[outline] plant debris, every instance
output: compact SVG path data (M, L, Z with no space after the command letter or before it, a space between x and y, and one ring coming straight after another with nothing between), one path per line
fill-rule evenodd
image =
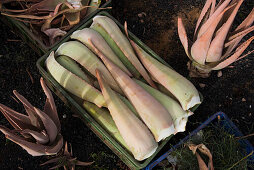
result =
M102 1L95 2L91 0L20 0L2 0L0 3L0 10L2 15L8 16L25 23L29 26L33 33L39 33L35 36L37 36L48 46L52 45L61 37L65 35L67 31L80 22L79 21L94 10L87 10L90 8L98 9ZM46 34L49 38L44 38Z
M196 135L192 136L187 142L169 154L170 157L176 157L177 160L174 166L175 168L180 170L185 169L200 170L199 164L202 164L202 159L204 164L208 168L214 167L214 169L223 170L231 168L232 169L243 169L254 168L253 165L247 165L247 158L252 154L246 154L245 150L240 147L239 139L225 131L224 128L215 125L211 125L205 129L201 131ZM172 167L172 163L165 160L156 168L161 170L161 167L166 168ZM207 164L211 166L207 166L204 162L211 162ZM197 157L197 150L200 150ZM196 154L196 156L193 156L193 153ZM208 155L205 158L204 155Z

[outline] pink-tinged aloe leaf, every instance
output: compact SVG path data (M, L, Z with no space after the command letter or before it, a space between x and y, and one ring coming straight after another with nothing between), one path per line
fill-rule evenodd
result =
M63 37L67 32L62 30L58 28L50 28L48 29L44 31L43 31L49 38L50 45L54 44L57 40L57 38Z
M146 80L149 76L145 69L140 62L135 54L135 53L130 43L126 37L122 32L118 26L111 18L104 16L97 16L93 18L93 24L99 23L105 30L110 36L117 45L118 47L121 51L126 57L130 62Z
M225 47L228 47L227 50L221 59L227 58L230 54L237 46L244 36L248 34L249 32L253 31L254 27L253 29L254 25L253 27L251 27L245 30L249 30L246 32L247 31L242 31L245 32L234 39L230 41L225 44Z
M63 163L65 162L61 163L58 165L54 166L48 169L53 170L54 170L64 166L64 170L68 170L69 169L65 167L67 166ZM75 169L70 169L73 170Z
M30 155L35 156L50 155L57 154L60 149L61 149L63 144L63 140L62 136L58 136L58 138L57 142L50 146L45 146L40 144L36 144L31 142L26 141L25 138L19 136L15 134L10 130L2 126L0 126L0 131L1 131L5 134L6 138L10 140L19 145L29 153Z
M121 135L130 149L136 160L142 160L147 158L153 154L156 150L158 146L149 130L137 116L135 116L133 112L129 109L127 105L125 105L116 93L110 88L102 77L102 76L99 70L97 70L96 73L98 81L102 91L102 93L107 103L108 108L116 125L119 130Z
M63 159L63 157L55 157L57 158L53 158L39 165L42 166L53 163L57 163Z
M33 105L23 96L19 94L16 90L13 90L14 95L21 101L23 105L28 107L29 109L33 109Z
M237 61L245 57L246 57L254 52L254 50L250 51L249 51L244 55L243 55L238 58L237 58L236 62Z
M65 142L64 151L64 155L67 156L71 157L72 155L72 147L70 147L71 151L69 153L68 148L68 144L69 143Z
M215 7L215 10L219 9L217 8L226 0L219 0L219 1Z
M227 36L230 28L233 22L238 10L240 7L243 1L244 0L240 0L233 11L231 15L227 21L228 22L224 23L220 31L216 36L211 43L210 47L207 54L207 58L206 61L209 62L215 62L219 61L222 55L223 50L224 46L224 43Z
M45 132L43 133L44 132L39 132L28 129L24 129L26 130L22 130L20 133L23 135L24 134L28 134L32 136L39 144L45 144L49 142L49 138L47 134Z
M228 57L230 54L237 46L244 36L248 34L249 33L254 30L254 26L252 27L248 28L250 29L245 29L248 31L244 31L240 32L243 33L237 36L239 37L237 37L226 43L225 42L224 48L228 48L227 49L225 53L221 58L221 60L222 60Z
M32 104L24 97L21 95L15 90L13 92L16 97L21 101L29 117L30 121L31 124L37 128L39 129L37 130L41 130L45 127L44 126L42 122L38 116L33 108Z
M247 28L242 31L237 33L233 35L228 38L229 41L233 40L239 37L245 36L246 35L254 30L254 26Z
M96 47L97 48L101 51L103 52L103 54L109 58L118 66L130 76L132 77L132 75L128 69L126 68L117 55L116 55L108 44L100 34L96 31L90 28L83 28L85 29L75 31L71 36L72 39L75 39L80 41L88 47L89 49L94 50L89 47L88 39L92 39L91 40Z
M31 129L30 128L34 129L36 128L32 126L30 121L29 117L23 114L17 112L8 107L1 104L0 105L0 110L9 122L14 128L18 130L22 130L27 128Z
M199 169L202 170L209 170L209 169L202 158L201 157L197 151L195 154L197 158L199 166Z
M144 50L139 47L136 43L129 38L128 33L127 26L127 22L124 23L125 32L133 48L137 55L144 55L142 54ZM153 81L150 77L147 72L144 68L141 63L139 64L143 67L142 68L140 67L141 69L136 68L140 73L143 77L148 83L149 84L153 87L157 89L157 88Z
M239 57L245 50L254 39L254 36L253 36L250 38L235 50L237 51L231 56L225 60L221 62L215 67L214 66L213 70L219 70L224 68L228 66L237 60Z
M146 52L146 55L139 56L141 61L145 67L154 78L162 85L174 95L181 104L182 108L185 110L187 110L191 108L197 104L201 103L199 94L197 90L193 84L188 80L184 77L172 69L166 66L148 54Z
M75 165L82 166L88 166L93 164L94 162L95 161L91 162L84 162L77 160Z
M52 145L48 146L46 146L45 151L47 155L51 155L56 154L62 149L63 145L63 138L61 134L58 134L57 138L56 139Z
M227 6L231 0L225 0L215 11L209 19L201 26L199 32L198 30L198 34L197 38L201 36L208 28L209 30L209 28L211 24L219 15Z
M214 13L216 4L216 0L212 0L212 2L209 16L210 18L213 13Z
M53 96L51 92L47 86L44 80L43 79L42 77L40 80L40 82L44 92L47 97L46 102L47 103L49 104L47 107L45 103L44 111L53 121L56 125L59 133L61 129L61 126L58 115L56 106L54 100ZM51 107L48 107L49 106Z
M37 114L33 108L33 110L29 108L25 105L24 106L24 107L26 111L26 112L29 116L30 121L32 125L36 127L37 130L43 130L44 128L44 126L41 120Z
M58 130L55 123L53 121L49 116L40 110L34 107L34 109L42 121L44 125L45 128L50 140L50 144L52 144L55 140L57 136L58 132Z
M215 3L213 1L215 0L207 0L202 10L197 22L194 34L194 37L196 37L197 32L200 26L201 22L204 18L206 14L211 6L212 3ZM179 17L178 19L178 24L179 22Z
M190 49L188 48L192 45L188 43L191 41L188 39L186 31L181 18L179 16L178 18L178 34L181 42L184 48L186 53L190 60L193 60L190 54Z
M157 142L173 134L174 134L174 128L173 124L172 119L167 111L160 103L141 87L136 83L124 72L107 58L97 49L94 46L90 40L91 47L92 45L96 51L98 55L102 60L112 75L118 83L121 88L124 92L127 97L133 105L137 111L144 122L146 124L153 134Z
M254 7L250 13L240 25L234 30L233 34L234 34L243 30L244 29L245 29L252 25L254 21Z
M205 64L206 59L208 50L210 46L211 41L213 37L213 35L218 24L223 16L223 15L228 9L227 7L211 24L208 30L205 32L199 37L197 39L194 43L191 48L191 55L194 60L200 64Z

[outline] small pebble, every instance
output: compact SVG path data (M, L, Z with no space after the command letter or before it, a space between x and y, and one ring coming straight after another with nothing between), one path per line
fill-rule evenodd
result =
M217 77L221 77L222 75L222 71L218 71L217 76Z
M251 105L248 107L251 108Z
M244 98L242 98L242 102L246 102L246 99Z
M66 114L63 114L62 118L63 117L65 119L67 117Z
M246 117L242 117L243 121L245 118Z
M249 113L249 117L251 117L252 113Z

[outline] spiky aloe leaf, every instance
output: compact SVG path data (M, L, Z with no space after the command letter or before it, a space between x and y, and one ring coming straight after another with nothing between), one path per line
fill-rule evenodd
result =
M104 16L95 16L93 19L93 23L91 27L93 28L93 24L97 24L104 29L109 36L110 36L117 46L122 52L125 56L142 76L151 86L155 87L154 83L153 82L147 72L142 65L135 54L132 47L130 43L126 37L121 31L117 25L111 18Z
M201 103L199 94L197 90L193 84L188 80L178 73L177 72L161 63L152 57L136 44L134 43L133 42L134 48L144 66L155 79L161 84L165 87L177 98L181 105L184 110L187 110L191 108L197 104Z
M104 96L107 103L108 108L116 125L120 132L120 133L128 146L128 147L136 159L140 161L145 159L151 156L156 150L158 146L149 130L142 121L137 118L134 114L124 103L114 91L110 88L102 77L98 69L97 71L97 78L99 82L103 95Z
M97 57L94 53L89 50L86 46L81 43L77 41L71 41L63 43L58 49L57 48L56 55L63 55L67 56L71 58L77 62L81 65L93 75L96 76L95 71L97 69L103 70L102 71L104 76L106 80L110 85L113 89L120 93L122 93L121 89L119 87L114 79L106 68L103 64Z
M131 73L134 77L139 78L141 76L139 72L137 70L128 59L117 45L110 35L108 34L104 28L100 25L96 23L93 23L90 28L91 28L97 31L105 40L111 48L116 55L118 56L121 61L125 66Z
M207 53L206 61L209 62L215 62L219 61L221 57L223 54L224 44L227 37L229 31L236 15L243 1L244 0L239 0L239 1L235 6L232 13L231 13L229 18L228 19L223 25L220 29L218 33L215 36L210 45L210 47Z
M60 135L58 135L56 141L51 145L44 145L27 141L26 139L17 135L12 131L7 128L0 126L0 131L5 134L6 138L21 146L24 149L31 155L33 156L52 155L54 155L58 153L61 149L63 145L63 137Z
M179 132L184 132L185 130L185 128L188 118L192 113L193 112L185 111L184 111L178 102L173 99L150 86L137 79L133 79L135 82L141 86L148 92L156 99L166 108L173 120L176 133Z
M105 106L106 104L104 99L101 93L96 89L84 80L80 78L63 67L55 60L54 52L51 52L45 63L48 71L53 76L56 81L68 91L73 94L83 99L91 102L96 104L98 107Z
M163 139L164 139L172 134L174 134L174 127L171 116L169 114L165 108L153 97L140 86L136 83L124 72L113 63L107 58L97 49L93 46L92 42L90 42L96 52L96 53L102 60L110 72L124 92L127 97L133 105L139 114L143 121L148 127L150 129L154 136L156 141L158 142Z
M49 89L46 85L46 84L42 77L40 80L41 85L46 96L47 97L44 108L44 112L47 113L47 114L54 122L58 130L58 133L60 133L61 127L60 121L58 115L56 107L53 96Z
M119 59L115 54L107 43L100 34L96 31L90 28L83 28L85 29L75 31L71 36L72 39L74 39L78 40L84 44L90 49L92 50L92 49L89 44L88 39L92 39L91 40L98 49L103 52L104 55L109 58L118 66L130 76L132 76L130 72L128 70Z
M45 113L39 109L34 107L34 109L35 111L42 121L46 131L48 135L50 144L52 144L55 140L58 134L58 130L56 125L52 119Z

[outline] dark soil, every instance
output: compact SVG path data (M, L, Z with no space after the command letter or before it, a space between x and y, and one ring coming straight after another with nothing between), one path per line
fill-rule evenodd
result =
M169 63L176 71L187 77L188 77L188 72L186 64L188 59L180 42L177 36L177 31L176 23L178 14L184 18L184 23L187 28L188 35L192 35L195 23L204 1L200 0L173 0L169 1L157 0L146 0L128 1L113 1L113 5L112 15L122 23L126 20L130 30L153 50ZM197 78L190 79L204 96L203 102L195 113L189 120L188 127L188 132L176 135L172 144L187 134L213 114L219 111L225 112L246 136L247 135L254 132L254 70L253 72L254 64L253 54L244 59L235 63L232 67L222 70L222 76L218 78L216 71L212 73L208 79ZM22 105L14 100L12 90L15 89L23 95L35 106L39 108L43 107L45 101L45 97L39 83L40 75L35 64L39 56L17 36L10 31L8 27L1 23L0 30L1 34L0 39L1 44L0 53L0 103L10 107L20 112L25 113ZM72 116L72 112L55 96L55 98L62 127L62 134L65 140L72 144L73 151L75 157L82 161L95 161L94 165L86 169L124 169L128 168L121 161L106 145L102 143L90 129L85 126L81 120ZM44 157L32 157L17 145L9 141L6 141L4 136L1 132L0 137L0 169L48 169L48 167L42 167L39 165L48 159ZM241 18L247 15L254 5L250 0L246 0L242 7L241 13L237 18ZM0 115L0 124L11 128L4 116ZM254 138L248 138L254 145ZM205 87L201 88L200 83L205 84ZM163 151L167 150L171 147L168 145Z

